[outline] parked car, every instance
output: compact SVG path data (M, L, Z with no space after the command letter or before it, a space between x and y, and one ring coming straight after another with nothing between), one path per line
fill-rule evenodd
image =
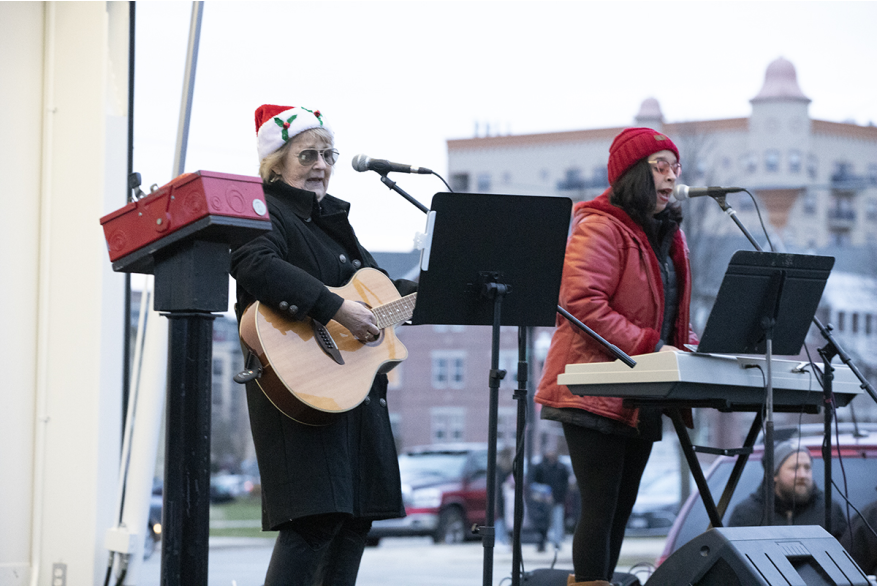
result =
M657 477L642 480L637 498L627 524L625 532L625 536L666 536L675 520L681 505L681 484L679 468L666 470L664 475Z
M486 517L487 491L486 486L487 460L487 448L485 444L450 444L418 447L406 451L399 456L403 498L406 512L406 518L375 521L367 539L370 545L376 545L381 538L391 536L431 536L436 543L458 543L477 536L471 532L471 526L484 524Z
M841 459L836 456L832 459L832 477L838 488L832 489L832 500L839 502L846 515L845 501L839 493L846 487L849 500L859 510L877 499L877 432L872 428L870 432L860 430L859 434L841 433L838 438L832 435L832 447L835 455L839 452ZM682 507L668 535L664 549L657 562L658 565L683 545L708 529L709 521L699 493L695 488ZM726 525L735 506L756 490L765 475L761 464L764 446L755 446L748 460L722 520ZM714 500L718 502L737 457L720 456L709 468L705 475ZM818 488L824 490L824 466L821 450L823 439L822 435L801 437L801 444L808 447L813 457L813 478ZM850 515L856 515L851 508Z

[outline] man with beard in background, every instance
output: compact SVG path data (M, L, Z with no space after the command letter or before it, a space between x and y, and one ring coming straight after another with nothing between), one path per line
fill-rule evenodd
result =
M823 492L816 487L812 474L812 458L808 448L800 446L794 439L777 444L774 453L774 482L775 492L774 525L824 525L825 515L825 501ZM768 524L765 508L765 484L762 480L759 488L733 509L728 526L759 526ZM846 530L847 524L840 506L836 501L832 501L832 534L839 540Z

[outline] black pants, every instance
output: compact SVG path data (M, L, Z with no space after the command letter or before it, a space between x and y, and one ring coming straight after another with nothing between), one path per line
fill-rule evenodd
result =
M581 515L573 538L573 563L577 581L611 580L619 557L626 525L636 499L640 481L651 451L653 442L628 437L605 434L596 430L565 423L563 428L581 497Z
M294 520L282 526L277 537L265 580L265 585L355 585L356 579L371 523L345 514L326 514Z

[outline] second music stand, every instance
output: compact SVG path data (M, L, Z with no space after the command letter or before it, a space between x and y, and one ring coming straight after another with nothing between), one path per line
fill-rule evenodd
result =
M773 525L774 493L773 397L771 359L773 354L786 355L797 355L802 348L834 262L834 257L737 250L730 262L697 350L698 353L743 354L764 354L766 358L766 406L764 442L765 496L765 514L768 525Z

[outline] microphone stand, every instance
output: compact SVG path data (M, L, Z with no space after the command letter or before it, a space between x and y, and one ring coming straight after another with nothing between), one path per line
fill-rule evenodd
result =
M527 337L525 327L519 327L518 387L512 397L518 402L516 437L516 454L514 464L515 497L514 502L513 555L512 585L521 585L521 569L522 565L520 525L523 519L523 453L520 449L524 443L524 430L526 422L527 383L528 377ZM496 321L497 311L495 315L492 360L490 375L490 389L491 393L489 430L491 438L488 443L488 469L487 473L488 501L486 525L478 528L485 544L485 555L483 574L483 585L492 585L494 535L493 518L496 485L496 404L499 382L505 375L505 371L498 369L495 359L498 355L498 339L499 325ZM557 312L604 347L608 352L631 368L637 365L635 361L616 346L611 344L558 304ZM378 172L382 182L428 215L430 210L387 177L387 172ZM494 298L496 307L500 306L503 295L510 293L510 289L500 283L501 289L495 289L496 284L487 284L489 296Z
M411 203L420 209L423 213L428 213L429 209L397 185L397 183L387 177L387 171L382 172L378 172L381 177L381 182L385 184L388 188L397 192Z
M824 426L824 439L822 450L824 465L824 484L825 504L824 527L830 534L832 530L831 510L832 498L831 471L832 467L831 442L831 423L835 405L832 391L833 369L830 364L833 357L838 356L844 364L848 366L861 383L861 387L877 402L877 393L871 383L866 380L850 357L831 334L832 325L824 326L815 315L812 320L828 344L817 350L823 359L823 389L825 409ZM740 221L732 207L727 204L725 195L711 196L719 205L724 212L729 215L757 251L763 251L763 249ZM774 449L773 442L772 398L768 398L768 414L765 420L765 458L772 466ZM770 491L768 497L768 520L772 519L773 513L774 493ZM770 360L767 364L768 373L767 378L770 391ZM771 488L773 477L767 472Z

